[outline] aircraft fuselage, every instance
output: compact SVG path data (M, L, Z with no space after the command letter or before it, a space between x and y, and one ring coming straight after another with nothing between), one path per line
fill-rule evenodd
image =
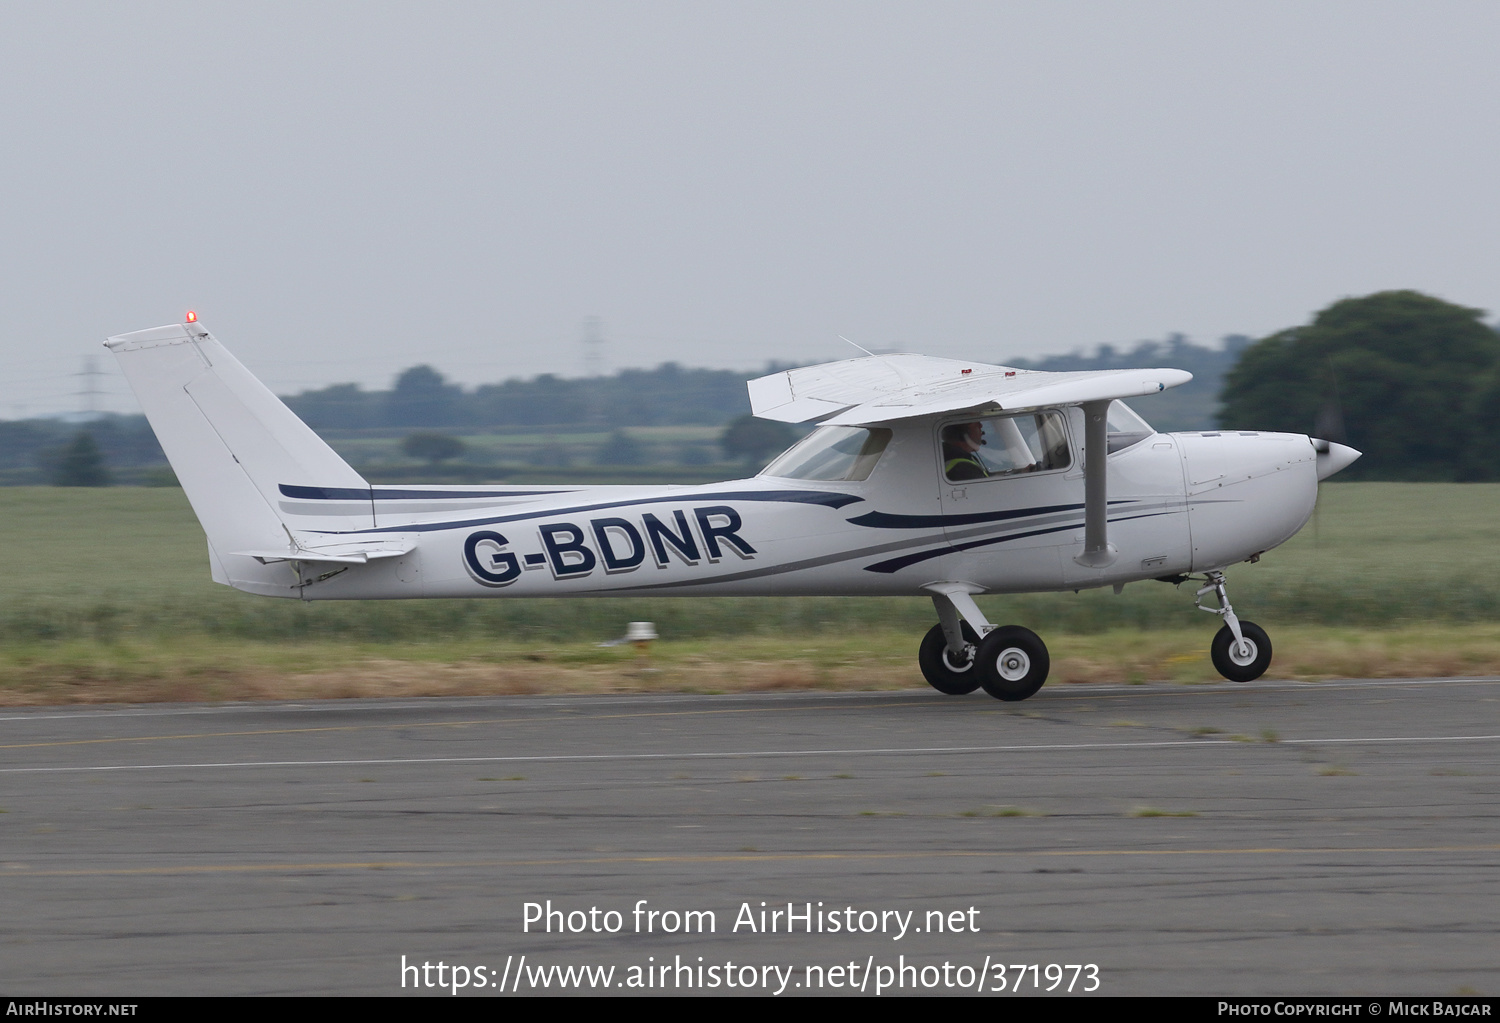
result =
M926 595L931 584L956 580L995 593L1079 589L1221 568L1282 544L1308 521L1317 494L1317 452L1305 435L1228 432L1153 434L1108 456L1108 539L1114 555L1105 566L1078 563L1084 540L1084 465L1081 411L1067 409L1070 454L1065 468L954 483L941 470L937 419L900 424L867 480L821 482L764 476L703 486L493 487L376 487L360 490L283 486L279 511L300 537L345 541L403 538L416 543L408 553L352 566L270 561L216 550L216 577L246 591L307 599L400 599L409 597L795 595Z

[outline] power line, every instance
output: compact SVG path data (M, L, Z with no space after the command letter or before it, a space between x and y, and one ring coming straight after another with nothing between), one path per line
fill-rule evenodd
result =
M588 421L597 424L604 422L603 368L605 339L600 317L591 315L584 319L582 339L584 368L587 397Z
M96 356L85 356L83 362L83 371L72 375L83 379L83 388L73 393L79 400L79 417L86 419L97 419L102 413L99 398L110 393L97 386L97 379L107 375L98 369Z
M584 374L588 378L596 378L604 375L604 353L605 339L603 333L602 322L598 316L591 315L584 319L582 335Z

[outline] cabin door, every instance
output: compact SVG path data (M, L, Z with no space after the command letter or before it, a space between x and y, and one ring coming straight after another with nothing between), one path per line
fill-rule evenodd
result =
M1046 410L942 423L937 432L944 534L959 557L955 578L970 580L999 592L1057 588L1062 584L1060 549L1071 544L1082 523L1082 475L1069 439L1068 420L1061 410Z

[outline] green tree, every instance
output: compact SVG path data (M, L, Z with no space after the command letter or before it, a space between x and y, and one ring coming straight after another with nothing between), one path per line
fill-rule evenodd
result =
M428 365L419 365L403 371L397 378L393 388L387 397L386 417L389 424L395 426L418 427L453 426L462 421L461 388L447 383L443 375Z
M1226 428L1310 433L1329 432L1341 419L1346 442L1364 453L1345 475L1357 478L1448 480L1494 477L1481 455L1486 395L1500 361L1500 335L1481 321L1484 311L1455 305L1414 291L1390 291L1339 301L1318 313L1310 324L1281 331L1250 345L1225 380L1221 421Z
M466 446L460 439L441 433L423 431L411 434L402 441L402 451L410 457L422 459L435 466L442 461L458 457L466 450Z
M53 475L53 484L57 486L78 487L101 487L110 485L110 475L104 463L100 450L91 433L81 429L64 451Z
M1475 433L1474 441L1469 448L1470 455L1461 478L1469 480L1500 480L1500 365L1490 373L1476 382L1473 402L1472 426Z
M326 428L361 429L383 425L383 414L389 396L382 392L365 392L357 382L330 386L316 391L305 391L297 395L283 397L283 401L306 423L316 430Z
M757 467L764 465L772 456L789 447L796 438L788 424L758 418L752 415L744 415L730 423L721 436L720 443L729 459L742 459L749 465Z

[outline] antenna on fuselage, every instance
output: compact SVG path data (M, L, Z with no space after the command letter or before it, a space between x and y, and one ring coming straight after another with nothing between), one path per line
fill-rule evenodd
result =
M868 356L872 357L876 357L876 353L871 352L853 341L842 335L836 335L842 340L854 347Z

